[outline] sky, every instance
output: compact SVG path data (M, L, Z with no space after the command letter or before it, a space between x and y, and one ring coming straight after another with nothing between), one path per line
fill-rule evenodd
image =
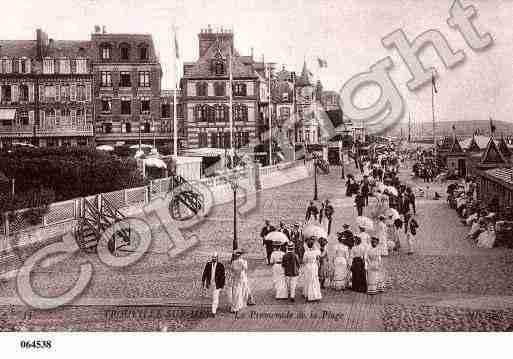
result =
M256 59L273 62L300 73L304 60L316 77L321 79L325 89L339 91L343 84L356 74L366 71L379 60L387 56L393 60L394 66L390 73L406 104L406 122L409 114L418 122L431 121L431 89L426 86L414 92L409 91L406 84L411 75L396 50L384 48L380 39L398 29L402 29L410 40L429 29L437 29L445 36L453 50L464 50L466 62L454 69L446 69L430 47L423 51L421 57L426 67L435 66L439 75L438 84L439 92L435 100L435 113L438 120L475 120L492 118L504 121L512 121L513 105L513 0L488 0L462 1L463 6L474 5L478 13L473 22L480 33L490 33L495 43L487 50L477 53L468 47L459 33L446 24L452 1L438 0L247 0L143 0L25 0L17 2L0 0L4 16L0 26L2 39L35 39L35 28L42 27L52 39L88 40L95 25L105 25L108 33L149 33L153 35L164 71L163 88L171 87L173 64L171 42L173 25L177 26L181 56L184 61L195 61L198 56L198 33L209 24L214 28L232 28L235 35L235 45L241 55L248 55L253 47ZM379 93L369 87L355 98L359 105L364 106L375 102ZM328 67L321 70L317 67L317 58L326 59Z

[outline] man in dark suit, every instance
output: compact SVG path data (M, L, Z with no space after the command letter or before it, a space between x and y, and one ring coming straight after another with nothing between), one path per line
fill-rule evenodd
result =
M269 233L275 231L275 227L271 225L269 220L265 220L265 226L262 228L260 236L261 236L262 240L266 250L267 263L270 265L270 261L271 255L273 251L273 245L272 241L267 241L265 238Z
M305 221L309 221L312 215L313 215L314 219L317 220L318 213L319 211L317 207L312 200L310 203L306 211Z
M333 219L334 209L329 200L327 198L325 202L324 213L328 221L328 236L331 232L332 222Z
M284 233L290 241L290 233L288 229L286 227L284 222L282 221L280 221L278 231Z
M211 286L212 298L212 314L215 316L218 308L220 291L224 288L225 284L225 269L223 264L218 261L218 253L213 253L211 261L207 262L203 272L202 279L202 285L208 290Z
M283 256L282 261L282 266L284 269L288 291L290 301L295 302L295 294L299 272L300 263L299 259L297 255L294 251L294 243L289 243L287 247L287 253Z

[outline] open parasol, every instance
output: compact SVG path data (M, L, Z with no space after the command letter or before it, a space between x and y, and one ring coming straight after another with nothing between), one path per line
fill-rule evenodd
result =
M397 210L393 208L389 208L386 212L386 215L387 217L392 216L392 219L395 220L399 218L400 218L400 216Z
M304 238L307 239L314 237L321 238L327 238L328 236L326 230L316 225L312 224L308 224L303 228L302 233Z
M273 231L268 234L267 235L265 238L266 241L270 241L283 244L287 243L289 240L287 236L282 232L277 231Z
M358 226L366 229L367 230L371 230L374 228L374 224L373 220L367 217L363 216L360 216L356 218L356 221Z
M392 186L386 186L386 188L385 188L388 193L394 196L398 196L398 192L396 188Z

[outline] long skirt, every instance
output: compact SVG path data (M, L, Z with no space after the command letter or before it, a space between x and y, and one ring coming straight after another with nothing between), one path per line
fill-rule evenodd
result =
M322 296L318 274L318 268L317 263L307 263L304 267L303 276L304 280L303 291L303 295L307 301L313 301L322 299Z
M347 260L343 257L336 257L334 260L334 268L333 285L334 289L339 290L345 289L347 285L348 275Z
M284 270L281 264L282 263L278 263L274 264L272 269L274 286L275 292L275 298L278 299L287 299L288 297L288 293L286 281L286 278L284 274Z
M375 267L374 267L367 269L367 293L370 294L376 294L378 291L378 286L381 279L379 268Z
M242 309L246 306L251 295L248 282L246 277L238 279L233 281L232 290L232 310L236 312Z
M365 293L367 290L367 285L365 269L364 262L361 257L355 257L353 261L351 268L352 278L352 289L355 291Z

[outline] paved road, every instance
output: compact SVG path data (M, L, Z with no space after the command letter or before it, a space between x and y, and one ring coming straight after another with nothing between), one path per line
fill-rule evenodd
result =
M308 304L299 299L295 304L275 301L272 294L271 269L264 264L262 243L258 235L264 219L268 218L275 224L281 219L290 222L303 220L306 206L313 194L313 180L309 179L261 192L259 208L239 221L240 247L248 251L251 284L258 304L248 308L236 318L224 310L226 303L222 300L222 310L216 318L206 318L209 299L200 287L199 281L204 264L214 250L220 252L225 262L229 260L233 228L231 204L220 206L209 216L207 222L185 235L197 234L200 243L179 257L170 260L166 254L152 252L135 265L123 270L114 270L101 264L94 255L80 255L37 270L33 281L42 294L50 296L61 293L62 289L72 285L78 276L79 263L86 260L94 264L94 276L86 291L70 306L46 312L29 311L17 300L15 281L0 282L0 326L31 330L67 329L74 330L333 330L507 330L513 323L513 268L512 251L504 249L477 249L462 238L467 230L459 221L454 211L449 209L444 201L418 200L418 216L421 226L414 255L401 254L387 257L386 264L390 285L386 293L373 297L348 291L341 293L325 290L322 303ZM354 224L354 211L351 198L346 198L343 184L336 169L329 175L319 177L319 199L330 198L335 206L334 230L339 230L343 222ZM410 181L408 171L404 170L403 179Z

